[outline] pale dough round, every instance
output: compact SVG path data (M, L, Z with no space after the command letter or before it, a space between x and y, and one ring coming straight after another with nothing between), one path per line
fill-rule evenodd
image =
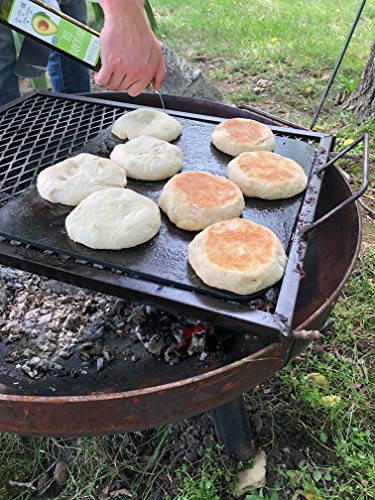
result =
M279 281L284 274L287 258L281 242L272 231L262 226L244 219L236 218L214 224L210 226L196 236L188 246L189 262L193 269L203 282L209 286L233 292L240 295L248 295L269 287Z
M112 187L117 187L121 188L127 185L125 170L111 160L84 153L58 163L43 170L39 175L37 179L37 189L41 197L53 203L59 203L71 206L76 206L89 195L94 192Z
M260 150L267 151L272 151L275 147L275 139L272 130L266 125L251 119L239 118L232 118L220 123L213 131L211 140L215 147L226 154L233 156L237 156L242 153L248 151L256 151Z
M239 188L233 183L224 177L200 171L191 171L178 174L168 181L165 185L159 200L159 206L176 226L182 229L194 231L203 229L216 222L227 219L240 216L245 206L243 196Z
M66 218L66 229L69 237L74 241L95 249L103 249L116 250L133 247L148 241L156 235L160 228L160 212L157 206L152 200L129 189L112 188L93 193L80 203Z
M112 133L121 139L133 139L140 136L149 136L169 142L175 140L180 136L182 131L181 126L178 121L166 113L147 108L140 108L136 110L126 113L116 120L112 128Z
M181 170L183 163L183 155L181 149L165 141L160 140L153 137L141 136L119 145L115 146L110 156L110 158L121 166L125 168L128 177L139 180L150 181L162 180L171 177Z
M243 153L229 162L227 169L227 176L232 181L240 188L244 195L269 200L286 199L302 192L306 187L308 179L302 167L292 159L286 158L271 152L258 151L260 152L249 152Z

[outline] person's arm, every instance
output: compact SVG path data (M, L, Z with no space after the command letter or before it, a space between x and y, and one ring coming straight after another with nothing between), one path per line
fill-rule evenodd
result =
M166 69L160 44L150 28L144 9L143 0L98 0L104 12L104 27L100 35L101 53L101 68L95 78L97 84L111 90L126 90L130 95L135 96L139 94L152 82L155 89L159 90L162 82L166 75Z

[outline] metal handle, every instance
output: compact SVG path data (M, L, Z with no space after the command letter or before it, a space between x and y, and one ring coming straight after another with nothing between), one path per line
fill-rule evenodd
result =
M253 107L246 104L240 104L236 106L236 107L240 109L243 109L261 117L266 118L272 121L291 128L309 131L310 129L301 125L296 124L280 117L276 116L272 114L258 109Z
M369 146L368 133L365 133L357 139L328 162L317 170L317 173L320 174L333 164L362 141L364 142L364 153L362 169L362 173L361 188L345 200L314 222L309 226L301 231L301 235L304 237L309 233L342 209L363 195L367 189L368 185L368 168Z

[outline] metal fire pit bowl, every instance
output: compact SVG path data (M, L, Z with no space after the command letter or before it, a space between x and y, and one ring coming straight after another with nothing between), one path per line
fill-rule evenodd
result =
M221 346L207 358L204 364L192 359L186 359L176 365L166 365L145 352L137 363L112 362L109 369L73 379L47 376L33 381L4 361L5 347L0 341L0 430L26 434L53 436L77 436L107 434L151 428L190 417L225 404L251 389L280 369L304 345L292 335L275 339L248 331L246 335L235 330L231 331L218 329L216 335L221 335L223 339ZM360 235L360 219L356 202L343 208L309 234L302 279L299 288L292 326L292 330L318 328L323 325L353 267L359 251ZM40 249L27 245L10 245L8 241L0 241L0 264L38 273L48 277L112 295L161 306L165 305L164 289L155 283L154 290L140 279L135 282L127 276L110 270L80 263L73 259L64 260L56 253L44 254ZM165 96L166 108L189 113L200 113L227 118L239 116L251 118L274 125L273 121L233 107L211 102L179 97ZM351 195L350 188L335 167L329 167L325 173L316 213L318 219ZM159 107L159 97L148 93L135 100L114 92L90 96L99 98L98 103L108 100L148 106ZM200 299L192 293L190 303L185 303L184 314L193 313ZM215 321L216 301L211 309L211 318ZM180 302L179 294L187 292L175 289L176 302Z

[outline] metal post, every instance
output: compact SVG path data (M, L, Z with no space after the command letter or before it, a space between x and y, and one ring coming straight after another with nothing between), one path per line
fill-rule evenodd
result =
M239 461L246 461L255 456L255 450L248 417L246 411L244 401L244 397L241 396L236 399L214 409L212 411L215 429L219 443L223 445L227 453Z
M353 34L361 15L363 9L366 3L366 0L362 0L361 4L358 10L348 35L341 53L337 61L329 81L324 92L317 110L310 126L310 128L312 131L314 127L322 109L328 94L342 61L345 54L348 46Z

